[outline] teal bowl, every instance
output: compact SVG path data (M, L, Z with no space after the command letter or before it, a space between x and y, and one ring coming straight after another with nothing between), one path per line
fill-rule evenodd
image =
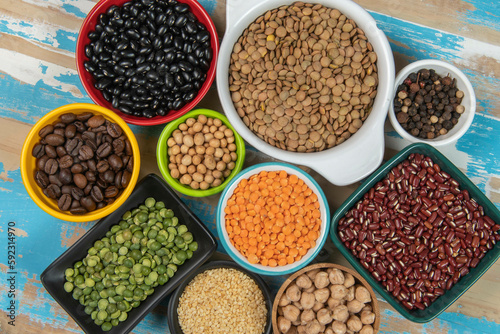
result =
M496 261L500 256L500 242L495 243L474 268L470 267L469 272L464 274L449 290L443 289L444 293L423 309L417 309L409 310L397 299L362 265L360 261L342 241L338 231L339 222L351 208L357 205L358 201L363 200L373 187L387 176L391 170L409 157L413 153L418 153L428 157L444 171L459 183L460 190L467 190L471 199L475 200L479 206L483 207L485 215L489 216L496 224L500 224L500 212L492 202L450 161L434 147L424 143L415 143L405 148L388 161L369 177L341 206L333 216L330 231L330 236L334 244L349 262L389 304L397 310L402 316L416 323L423 323L431 321L444 311L470 288ZM445 220L440 226L446 225L451 226ZM434 226L432 230L438 230L439 226ZM411 276L402 274L406 279ZM431 268L437 268L434 264ZM410 245L404 248L409 249ZM367 205L371 202L367 200ZM409 232L408 236L414 232Z
M204 197L220 193L229 183L242 169L245 158L245 144L243 139L236 131L225 116L215 111L207 109L196 109L187 113L181 117L172 121L167 124L161 133L157 143L157 147L156 154L158 167L163 177L172 188L185 195L195 197ZM174 130L178 129L179 125L183 123L189 118L196 118L200 115L204 115L210 118L219 119L229 128L233 131L235 138L235 142L237 149L237 158L234 168L229 176L218 186L210 188L204 190L200 189L195 189L183 184L177 179L173 177L170 172L169 165L168 147L167 142Z

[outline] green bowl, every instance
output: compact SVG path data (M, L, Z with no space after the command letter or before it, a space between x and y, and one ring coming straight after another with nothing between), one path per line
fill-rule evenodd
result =
M227 186L231 179L235 177L242 169L245 157L245 143L241 136L238 134L225 116L215 111L207 109L195 109L175 120L168 123L163 130L158 140L156 154L158 167L163 177L171 187L183 194L194 197L203 197L213 195L219 193ZM180 124L184 123L189 118L196 118L200 115L204 115L210 118L218 118L229 128L233 131L235 138L235 143L237 147L237 159L235 163L235 167L230 174L221 185L204 190L198 189L194 189L181 183L176 179L171 176L168 166L169 162L167 141L171 136L174 130L176 130Z
M343 203L333 216L330 231L330 237L335 245L351 264L387 302L406 318L414 322L423 323L430 321L444 311L463 294L493 265L500 256L500 242L498 242L488 251L475 268L469 268L470 272L464 276L449 290L439 297L424 310L408 310L380 283L370 273L349 250L340 239L338 233L338 222L375 184L383 179L390 171L394 167L406 159L411 153L419 153L431 158L435 164L439 165L443 171L447 173L458 182L461 190L468 190L471 199L475 199L478 204L484 208L485 215L489 216L496 224L500 224L500 212L496 207L457 167L435 148L427 144L417 143L406 147L377 170Z

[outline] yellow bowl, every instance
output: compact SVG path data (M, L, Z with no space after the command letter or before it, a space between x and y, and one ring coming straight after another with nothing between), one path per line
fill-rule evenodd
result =
M53 110L40 119L32 128L24 142L21 154L21 174L24 185L29 195L38 206L47 213L61 220L77 222L83 222L97 220L106 216L118 208L129 197L135 186L139 175L140 167L140 156L139 147L135 136L127 124L115 113L103 107L92 104L84 103L76 103L62 106ZM107 119L119 125L129 140L132 147L132 154L134 161L133 170L129 184L115 200L114 202L104 207L82 215L78 215L72 214L68 211L61 211L57 205L57 201L49 198L43 194L42 190L37 184L34 178L34 172L36 169L36 158L32 156L33 147L40 141L39 131L46 125L55 123L61 114L70 113L80 114L86 112L91 112L96 115L102 115Z

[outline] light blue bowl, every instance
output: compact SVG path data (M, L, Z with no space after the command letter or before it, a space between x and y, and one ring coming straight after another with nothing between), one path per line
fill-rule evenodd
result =
M301 169L293 165L284 163L273 162L271 163L263 163L252 166L245 169L234 178L230 182L224 190L219 200L217 208L217 215L216 222L217 230L221 244L233 260L241 266L250 271L263 275L285 275L295 272L309 264L318 254L323 247L329 233L330 219L330 213L328 203L325 195L323 191L316 181L309 175ZM315 247L311 248L299 261L283 266L272 267L259 264L251 264L231 243L225 228L225 214L224 210L228 199L232 196L235 189L242 179L246 179L262 171L281 171L283 170L290 174L296 175L306 183L313 191L317 195L320 202L321 222L321 226L320 235L317 240Z

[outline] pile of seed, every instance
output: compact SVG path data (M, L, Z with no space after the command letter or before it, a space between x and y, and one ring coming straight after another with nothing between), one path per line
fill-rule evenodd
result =
M259 287L252 278L238 270L230 268L218 268L204 271L196 276L186 287L179 300L178 310L177 308L179 323L184 334L225 334L263 334L267 320L267 310L263 294Z
M199 189L204 190L221 185L230 174L235 167L235 163L237 159L237 148L233 131L224 124L220 119L208 117L204 115L200 115L196 118L188 118L185 122L180 124L178 129L174 130L171 137L167 140L168 150L170 175L181 183L189 186L193 189Z
M268 11L258 18L245 30L234 46L230 62L229 81L232 100L239 115L249 129L269 144L288 151L305 152L321 151L340 144L358 131L369 114L377 91L378 79L376 62L377 56L364 33L357 25L338 10L315 4L297 2Z
M397 93L394 99L394 110L397 120L405 130L413 136L424 139L432 139L446 134L457 124L459 119L465 108L461 103L464 96L464 92L458 89L456 83L456 79L449 76L440 77L433 69L422 69L407 76L402 84L398 86Z

